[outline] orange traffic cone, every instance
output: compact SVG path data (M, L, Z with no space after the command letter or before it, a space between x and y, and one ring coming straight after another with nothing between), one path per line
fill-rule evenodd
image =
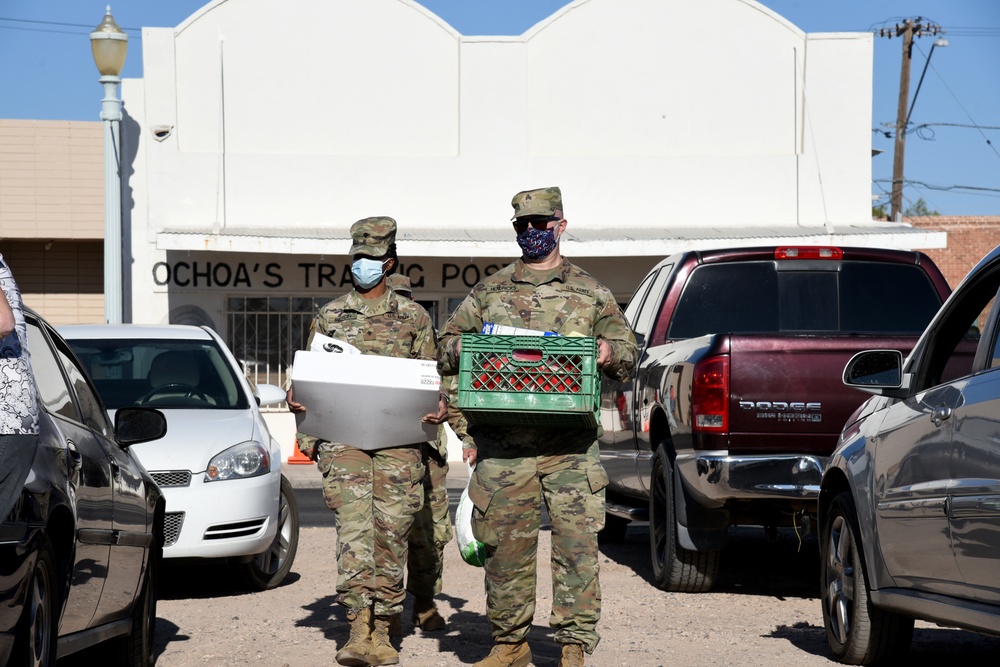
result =
M300 451L298 440L296 439L294 447L294 454L287 459L287 464L313 464L313 461Z

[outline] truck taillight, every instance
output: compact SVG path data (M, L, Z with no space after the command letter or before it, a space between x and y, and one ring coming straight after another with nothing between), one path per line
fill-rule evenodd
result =
M774 258L779 260L790 259L821 259L838 260L843 259L843 253L841 249L836 247L807 246L803 247L778 247L774 252Z
M729 356L715 356L701 361L695 365L692 392L693 430L697 432L724 432L728 430L729 414Z

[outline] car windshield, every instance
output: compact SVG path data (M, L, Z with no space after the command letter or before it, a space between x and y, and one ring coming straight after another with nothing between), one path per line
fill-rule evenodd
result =
M134 406L145 406L163 409L175 408L194 409L248 409L248 401L236 375L220 349L212 340L201 341L169 339L122 339L96 340L77 339L68 341L87 369L107 408L112 409Z

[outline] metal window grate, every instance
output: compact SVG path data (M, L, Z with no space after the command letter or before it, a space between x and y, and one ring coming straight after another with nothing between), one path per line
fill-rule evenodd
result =
M295 351L304 349L308 340L311 322L319 307L330 301L332 297L328 295L323 297L231 297L227 299L228 344L252 384L268 383L286 388ZM269 411L286 411L288 406L282 404L262 409Z

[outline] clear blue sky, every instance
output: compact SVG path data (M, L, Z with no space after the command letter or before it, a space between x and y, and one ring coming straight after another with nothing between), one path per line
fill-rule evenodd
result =
M761 0L763 4L808 32L872 31L918 16L942 27L949 46L936 48L911 115L911 127L919 126L906 136L905 207L922 198L930 209L952 215L1000 215L1000 0ZM75 0L0 0L0 118L98 120L102 92L90 53L88 34L102 18L106 1ZM567 0L420 0L464 35L520 34L566 4ZM891 190L893 143L900 75L902 40L875 37L872 147L885 152L873 158L873 195ZM142 77L140 27L174 27L207 2L203 0L120 0L112 3L112 13L131 38L123 77ZM911 72L911 100L934 40L933 36L916 39ZM675 26L675 30L698 30L708 39L739 39L739 35L715 35L711 26ZM275 2L277 18L282 3Z

